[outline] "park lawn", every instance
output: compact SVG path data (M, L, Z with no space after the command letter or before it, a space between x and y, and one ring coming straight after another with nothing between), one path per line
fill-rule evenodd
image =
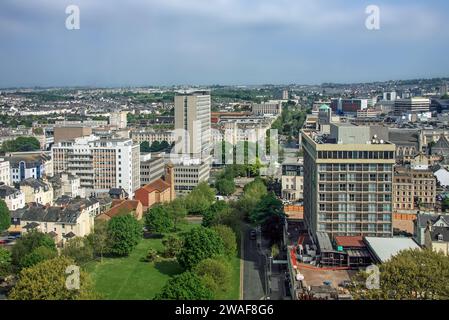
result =
M104 258L102 262L97 261L87 265L86 269L91 275L96 290L105 300L140 300L153 299L156 294L160 292L166 281L175 275L184 272L175 259L171 260L164 260L156 263L142 262L141 259L145 257L149 249L152 248L158 251L163 251L162 239L142 239L138 245L128 257L118 258ZM198 225L193 223L188 223L181 226L182 232L186 231Z

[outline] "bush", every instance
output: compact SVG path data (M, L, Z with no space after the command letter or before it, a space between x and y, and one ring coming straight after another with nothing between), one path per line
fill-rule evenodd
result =
M56 257L57 255L57 251L44 246L39 246L41 247L36 248L30 253L23 257L21 261L20 267L23 268L28 268L37 264L43 261L51 259Z
M165 286L162 289L161 293L156 296L155 300L209 300L213 298L213 292L205 286L202 280L197 274L190 272L185 272L180 275L178 275L169 280Z
M53 239L47 235L43 233L36 231L30 231L22 236L16 243L12 248L12 263L15 267L20 268L22 264L22 260L35 249L39 247L46 247L55 252L56 252L56 247Z
M207 288L216 294L221 292L225 292L229 290L231 281L232 274L232 270L230 264L223 258L217 258L215 259L206 259L201 261L195 268L195 272L202 278L204 283Z
M218 235L219 235L223 242L225 250L226 255L230 257L232 257L236 256L237 250L237 243L236 236L234 232L230 227L223 225L217 225L212 228Z
M92 247L87 238L75 237L67 242L62 250L61 255L63 255L72 258L76 263L80 264L84 264L94 259L94 251Z
M159 258L158 253L155 249L151 248L148 251L146 256L145 259L146 262L153 262L157 260Z
M182 248L183 244L183 240L175 236L171 235L170 234L167 238L162 240L162 244L165 246L164 255L166 258L173 258L177 256L180 252Z

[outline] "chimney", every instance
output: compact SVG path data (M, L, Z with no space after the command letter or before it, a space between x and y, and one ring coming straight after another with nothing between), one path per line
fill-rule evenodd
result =
M175 181L174 176L174 167L172 163L170 162L166 165L164 181L170 184L170 201L172 201L176 198L174 182Z

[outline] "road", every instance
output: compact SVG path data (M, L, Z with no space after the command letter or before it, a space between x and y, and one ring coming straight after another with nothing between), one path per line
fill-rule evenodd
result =
M243 268L243 300L260 300L265 296L263 283L265 282L264 273L261 266L263 266L260 260L261 259L257 249L257 244L256 240L250 240L250 232L251 228L244 224L243 231Z

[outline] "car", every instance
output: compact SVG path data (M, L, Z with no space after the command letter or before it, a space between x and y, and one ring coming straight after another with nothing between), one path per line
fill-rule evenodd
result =
M257 234L256 229L255 231L254 229L250 231L250 239L255 240L256 240L257 236Z

